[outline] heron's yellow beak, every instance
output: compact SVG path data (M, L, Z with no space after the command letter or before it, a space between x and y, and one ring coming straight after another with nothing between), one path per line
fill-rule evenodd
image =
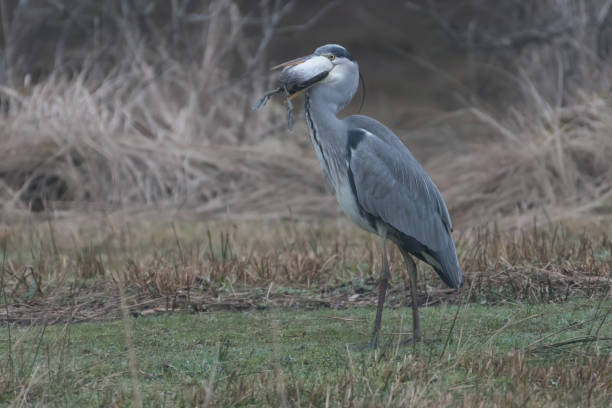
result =
M280 64L273 67L272 66L272 70L274 70L282 68L295 66L300 64L306 61L312 57L312 55L308 55L306 56L300 57Z

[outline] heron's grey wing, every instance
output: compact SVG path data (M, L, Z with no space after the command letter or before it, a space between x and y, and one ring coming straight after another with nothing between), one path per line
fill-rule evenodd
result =
M382 123L370 117L362 115L352 115L343 119L348 129L362 129L367 131L377 138L390 145L397 150L397 154L403 157L402 161L411 168L412 172L416 177L417 175L427 180L432 186L435 191L437 199L435 203L436 207L439 211L444 223L451 232L453 231L452 222L445 203L439 191L424 170L418 161L414 157L409 150L395 134L395 133Z
M450 220L446 206L439 191L420 165L408 151L389 144L365 129L350 129L348 133L347 155L349 180L361 211L389 226L391 237L411 253L432 266L447 285L457 288L461 285L462 278L454 244L450 234Z
M407 149L395 134L386 126L380 122L370 117L362 115L352 115L342 119L347 125L348 129L362 129L366 130L387 143L397 147L401 146Z

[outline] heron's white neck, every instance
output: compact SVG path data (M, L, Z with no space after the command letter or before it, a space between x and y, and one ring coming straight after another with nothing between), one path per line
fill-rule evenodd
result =
M314 95L308 90L305 100L305 113L311 139L314 148L320 163L320 165L331 187L335 189L338 181L338 172L342 167L342 163L338 162L339 158L343 158L346 145L346 130L344 124L336 115L337 110L328 102L322 101Z
M305 102L305 110L308 121L312 123L316 128L311 130L311 135L313 130L317 133L315 135L319 142L330 148L337 149L344 148L346 143L344 139L346 131L344 124L337 116L339 110L337 105L322 98L321 95L309 90L306 95ZM312 128L311 124L309 122L309 127Z

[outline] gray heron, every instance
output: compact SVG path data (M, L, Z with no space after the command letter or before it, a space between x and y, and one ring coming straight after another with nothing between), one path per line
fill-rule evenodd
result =
M357 91L360 77L358 64L344 47L333 43L317 48L313 54L286 62L274 68L283 68L280 81L288 98L305 91L305 115L312 143L328 184L334 191L341 210L358 226L380 237L382 257L377 308L373 331L369 346L373 348L377 346L389 276L386 246L388 239L396 244L403 256L410 279L413 321L413 342L422 340L417 301L417 267L412 256L432 266L444 283L452 288L459 289L462 283L462 274L451 233L452 223L444 200L437 187L408 149L390 129L378 121L364 115L353 115L338 119L338 114L350 102Z

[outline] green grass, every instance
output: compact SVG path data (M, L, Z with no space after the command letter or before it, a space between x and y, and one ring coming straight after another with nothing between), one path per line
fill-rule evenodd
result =
M0 405L21 407L58 406L404 406L416 407L497 406L608 406L612 395L612 335L610 285L612 243L608 226L586 231L559 224L503 233L494 227L466 232L457 239L458 256L464 272L460 314L456 315L459 293L447 290L430 268L420 266L418 291L421 310L425 336L432 341L414 345L399 345L411 333L411 312L406 308L407 278L399 252L390 245L389 258L392 277L383 324L382 347L375 351L364 351L373 322L380 257L376 239L345 223L285 221L203 224L104 219L77 225L59 222L5 227L0 238Z
M133 401L135 388L139 387L145 406L194 406L206 401L215 406L277 406L285 400L291 405L323 406L327 397L336 405L403 404L411 394L418 405L487 401L501 403L523 387L521 398L531 398L525 406L579 404L589 403L604 406L610 395L610 359L612 324L602 321L612 306L612 300L575 299L565 303L491 306L475 304L463 305L443 357L442 353L457 306L423 307L422 318L426 335L432 342L401 346L399 333L410 334L410 311L404 308L386 310L383 322L383 346L375 352L360 349L368 340L374 313L370 306L343 310L320 309L311 311L276 309L260 311L189 314L181 312L143 318L130 318L136 362L136 379L131 376L124 321L14 328L11 333L14 380L30 387L25 398L34 405L102 406ZM573 387L562 387L563 377L582 370L589 371L593 393L585 392L583 381ZM574 343L545 350L536 347L599 335L600 340ZM9 357L7 327L0 330L0 355ZM6 404L17 401L20 388L18 383L13 393L4 393L1 401ZM550 371L558 374L556 383L538 375ZM522 358L524 366L518 379L512 370Z

